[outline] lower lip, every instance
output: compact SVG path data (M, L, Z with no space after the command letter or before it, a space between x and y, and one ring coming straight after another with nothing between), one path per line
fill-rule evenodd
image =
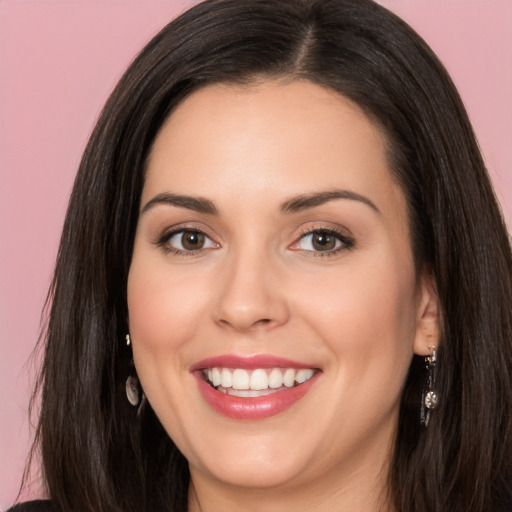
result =
M218 391L207 383L203 378L200 372L193 372L198 382L200 391L203 397L212 408L219 413L230 418L241 420L257 420L267 418L281 413L288 409L305 396L314 384L319 376L321 372L316 373L313 377L304 383L292 388L260 397L242 397L232 396Z

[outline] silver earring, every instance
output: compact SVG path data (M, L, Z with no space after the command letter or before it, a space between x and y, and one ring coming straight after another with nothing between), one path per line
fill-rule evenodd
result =
M427 375L424 389L422 397L420 416L420 424L427 428L430 420L431 411L437 407L439 400L438 394L435 390L435 368L437 364L437 351L436 347L431 347L432 352L430 356L425 357L425 363L427 371Z
M127 377L125 385L125 389L127 398L129 402L132 406L136 407L138 406L137 416L139 416L146 401L146 398L141 386L139 380L137 376L132 374ZM126 334L125 338L127 347L131 345L130 335ZM131 368L134 366L133 359L130 364ZM133 369L134 373L135 372L134 368Z
M126 387L125 385L127 399L131 405L135 407L139 405L140 397L140 384L138 378L135 376L131 375L126 378Z
M125 387L127 399L132 406L138 406L140 399L140 386L139 381L137 377L133 375L129 375L126 380ZM126 345L130 346L131 342L130 335L127 333L125 337L126 341ZM133 366L133 362L129 365Z
M138 406L137 415L139 417L146 402L146 398L145 394L142 390L138 378L135 376L129 376L126 381L126 395L129 402L132 406L136 407Z

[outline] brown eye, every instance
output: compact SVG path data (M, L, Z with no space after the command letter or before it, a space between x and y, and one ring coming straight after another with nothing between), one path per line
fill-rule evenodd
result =
M353 239L343 234L333 230L325 229L316 229L302 235L300 239L291 247L294 250L298 250L310 253L313 255L332 255L336 254L341 250L354 248L354 243Z
M203 248L205 242L205 238L204 234L198 232L188 231L183 231L181 237L181 242L183 249L190 251L193 250L197 250Z
M159 244L176 253L187 253L200 251L206 249L218 248L219 246L201 231L181 229L183 230L174 232L164 237L159 243Z
M311 243L314 249L318 251L327 251L335 249L338 241L336 237L329 233L325 232L318 232L310 234L312 238Z

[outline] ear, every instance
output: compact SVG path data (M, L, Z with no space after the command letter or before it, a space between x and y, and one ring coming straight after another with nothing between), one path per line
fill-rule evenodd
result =
M418 300L416 324L416 331L413 349L415 354L422 356L432 355L432 348L438 348L440 336L440 312L439 301L435 281L431 273L425 270L421 275L420 288L418 292Z

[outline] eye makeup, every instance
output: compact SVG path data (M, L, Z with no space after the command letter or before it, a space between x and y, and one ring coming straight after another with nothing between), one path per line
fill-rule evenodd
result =
M162 248L165 252L179 256L196 256L207 250L217 249L221 246L210 237L201 229L194 225L186 226L181 225L165 231L160 235L155 243L158 247Z
M331 227L320 226L305 229L301 231L299 238L288 247L292 251L300 252L311 257L327 257L336 255L342 251L351 250L356 246L353 237ZM163 232L154 243L168 253L178 256L188 257L197 256L206 251L220 248L221 246L201 229L193 225L186 225L172 228Z
M299 239L290 246L290 250L300 251L308 254L312 257L327 257L337 255L340 251L350 250L355 247L355 243L354 239L341 231L330 227L316 227L303 230Z

